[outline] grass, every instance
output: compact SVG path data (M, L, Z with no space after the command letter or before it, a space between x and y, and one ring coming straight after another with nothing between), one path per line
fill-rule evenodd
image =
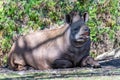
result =
M3 1L4 0L1 0L0 3L0 11L4 10L3 9L3 5L2 7Z
M7 71L3 73L2 71L0 74L0 80L2 79L3 80L9 79L20 80L31 80L35 79L40 80L102 80L100 79L109 80L120 80L119 74L120 76L120 71L119 67L118 69L114 68L116 69L105 69L99 68L101 69L85 68L81 69L83 68L75 68L73 69L68 69L52 70L48 70L42 71L38 70L18 71Z

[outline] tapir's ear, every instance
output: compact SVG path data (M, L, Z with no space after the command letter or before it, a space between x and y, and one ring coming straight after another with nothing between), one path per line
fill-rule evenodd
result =
M72 20L70 14L66 14L68 15L65 15L65 22L69 24L71 24Z
M89 16L87 12L86 11L83 15L84 21L87 22L89 18Z

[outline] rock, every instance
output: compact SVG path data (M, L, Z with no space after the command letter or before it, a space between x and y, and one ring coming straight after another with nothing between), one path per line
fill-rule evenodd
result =
M120 15L117 19L117 24L120 25Z
M111 59L112 58L113 59L120 58L120 48L116 48L116 49L111 50L113 51L106 52L100 55L99 55L94 59L99 60Z

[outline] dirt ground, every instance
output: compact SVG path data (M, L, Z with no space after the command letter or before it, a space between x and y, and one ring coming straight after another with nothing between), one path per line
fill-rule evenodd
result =
M109 60L99 61L100 65L101 63L102 68L96 68L98 69L85 67L83 68L76 68L64 69L48 70L40 71L42 70L34 70L32 69L24 71L13 71L6 68L0 68L0 79L21 80L31 79L30 80L36 79L34 80L38 79L36 80L45 79L45 80L49 79L53 80L53 79L57 80L55 79L59 80L57 79L67 80L65 79L69 80L73 80L77 79L80 80L78 79L82 80L80 79L85 80L83 79L87 80L87 77L90 80L90 78L96 80L100 80L98 79L102 78L106 80L112 80L112 79L116 80L120 80L120 76L119 78L120 72L120 59L113 59ZM112 76L110 77L107 76ZM112 77L113 76L115 77Z

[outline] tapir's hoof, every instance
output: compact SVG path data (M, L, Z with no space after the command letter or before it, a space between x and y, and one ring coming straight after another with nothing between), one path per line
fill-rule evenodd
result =
M98 65L94 65L93 68L102 68L100 64Z

